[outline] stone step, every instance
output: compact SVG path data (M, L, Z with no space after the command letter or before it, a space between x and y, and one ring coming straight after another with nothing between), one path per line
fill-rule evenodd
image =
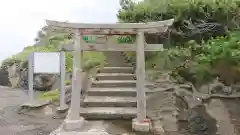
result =
M84 100L84 106L91 107L100 107L98 106L105 107L137 107L137 105L136 98L134 97L125 97L109 96L87 96Z
M92 87L105 88L120 87L136 87L136 80L102 80L98 81L93 81L92 83Z
M88 95L91 96L123 96L136 97L136 88L118 88L114 87L116 88L90 88L88 91Z
M87 119L105 119L103 120L110 119L131 119L136 117L137 112L137 108L131 107L89 107L85 108L81 108L80 115Z
M133 67L105 67L101 69L100 68L99 73L133 73Z
M135 75L130 73L100 73L96 75L96 80L135 80Z

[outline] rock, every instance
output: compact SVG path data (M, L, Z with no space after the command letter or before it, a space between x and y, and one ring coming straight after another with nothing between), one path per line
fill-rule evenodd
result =
M166 88L172 87L174 85L172 81L171 80L167 80L160 79L156 80L155 84L157 87Z
M36 74L38 75L34 75L34 89L42 91L47 91L52 90L52 87L55 82L57 77L56 76L56 75L40 74Z
M6 70L0 69L0 85L4 86L8 86L10 84L8 72Z
M217 131L217 123L215 119L213 118L207 113L204 105L200 105L195 107L190 110L189 109L188 118L188 124L189 132L199 135L215 135Z
M200 88L199 87L197 91L200 93L206 94L210 94L210 88L208 87L210 87L207 83L206 85L202 85Z
M12 88L18 88L19 86L20 81L21 77L20 77L18 68L18 64L13 64L12 66L7 68L8 73L9 77L9 80Z
M22 68L17 65L19 64L13 64L13 65L7 68L7 69L9 76L9 80L12 88L21 88L28 89L28 72L26 68L22 69ZM46 91L51 90L53 85L56 81L56 75L46 74L34 74L33 79L34 77L33 84L33 88L36 90Z
M71 93L72 87L72 85L68 85L66 86L65 87L65 92L67 93Z
M148 117L152 119L154 124L154 130L157 130L157 128L163 126L164 130L168 132L173 131L177 131L178 129L177 122L178 108L176 105L176 96L174 96L173 92L166 92L162 91L164 92L158 92L151 95L149 95L149 97L147 100L147 113Z
M240 92L240 85L238 84L233 84L232 86L231 84L232 91L235 92Z
M156 85L150 82L146 81L145 86L147 89L152 90L156 89L158 87Z
M61 79L60 75L57 75L55 79L55 83L54 81L51 88L51 90L54 90L59 89L60 91L61 85ZM64 83L66 82L64 81L63 81Z
M233 93L233 91L232 87L226 86L222 83L216 80L212 83L214 84L210 84L210 88L209 89L212 95L213 94L220 94L229 95Z
M223 88L223 92L225 95L229 95L233 93L233 91L231 87L225 87Z

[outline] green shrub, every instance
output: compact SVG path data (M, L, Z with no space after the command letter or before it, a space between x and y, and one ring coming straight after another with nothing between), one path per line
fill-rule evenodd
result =
M190 43L184 47L176 49L171 49L168 51L168 55L172 61L178 61L177 64L175 62L175 70L182 76L187 80L196 84L200 85L209 81L217 76L220 77L223 82L229 84L235 83L240 81L239 75L240 75L240 47L240 31L231 32L231 34L227 37L219 37L215 39L212 39L206 42L204 42L200 45L193 42Z

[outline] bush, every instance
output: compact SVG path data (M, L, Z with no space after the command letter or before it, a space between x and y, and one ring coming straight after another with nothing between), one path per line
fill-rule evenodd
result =
M240 31L231 32L231 33L228 37L219 37L215 39L210 40L201 44L197 44L196 42L190 42L181 48L177 48L169 49L168 56L171 62L174 62L175 67L171 68L177 72L177 74L196 85L200 85L204 83L209 82L217 76L226 84L231 84L236 83L240 81L239 75L240 75L240 47Z

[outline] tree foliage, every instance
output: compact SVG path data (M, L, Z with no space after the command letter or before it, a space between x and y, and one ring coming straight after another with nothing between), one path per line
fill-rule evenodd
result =
M165 20L173 18L176 20L174 24L176 29L179 31L184 31L184 29L188 23L198 23L202 21L209 22L217 22L223 24L230 29L234 29L239 28L240 24L240 9L239 11L240 4L240 0L160 0L162 1L156 0L145 0L141 2L137 3L130 0L122 0L122 8L119 10L118 15L119 20L126 22L139 22L154 21L158 21Z

